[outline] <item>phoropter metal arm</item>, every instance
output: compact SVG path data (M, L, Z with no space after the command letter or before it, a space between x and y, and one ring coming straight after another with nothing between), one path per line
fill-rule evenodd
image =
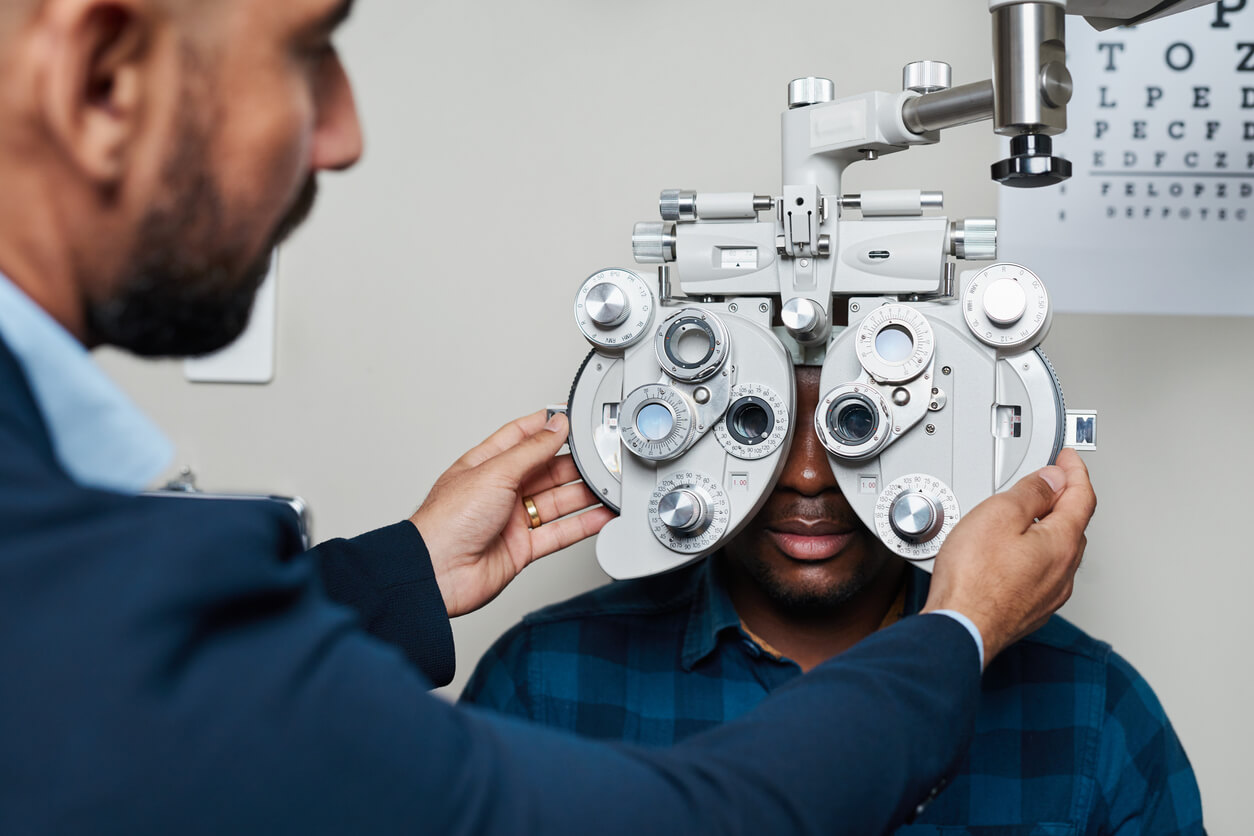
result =
M993 28L993 79L949 89L948 66L922 61L908 66L905 87L922 94L903 103L902 118L909 130L921 134L992 118L996 133L1011 138L1011 156L992 165L992 177L1004 185L1019 187L1049 186L1070 177L1071 163L1052 154L1052 136L1066 131L1068 106L1074 86L1066 64L1065 14L1084 16L1096 29L1142 23L1201 6L1212 0L1035 0L990 0Z

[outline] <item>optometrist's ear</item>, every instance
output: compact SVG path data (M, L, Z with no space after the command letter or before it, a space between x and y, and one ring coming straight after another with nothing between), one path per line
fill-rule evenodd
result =
M46 0L38 25L46 30L38 53L43 66L40 103L53 141L73 164L96 185L107 188L119 184L135 157L143 129L152 121L153 85L159 69L154 66L154 37L159 18L150 0Z

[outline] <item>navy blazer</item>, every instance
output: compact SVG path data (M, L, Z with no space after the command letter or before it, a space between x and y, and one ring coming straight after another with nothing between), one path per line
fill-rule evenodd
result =
M423 549L415 548L404 558L417 564L401 576L371 562L406 538L402 528L304 555L279 511L250 503L193 502L122 495L80 488L58 466L40 412L13 356L0 345L0 834L497 833L877 833L894 828L954 765L970 737L978 695L976 647L962 626L943 616L919 616L880 633L771 697L747 717L664 751L597 744L446 704L427 693L429 682L411 660L427 666L445 650L448 629ZM417 613L421 630L405 629L406 607ZM319 568L343 603L335 604L325 594ZM399 645L363 631L363 622Z

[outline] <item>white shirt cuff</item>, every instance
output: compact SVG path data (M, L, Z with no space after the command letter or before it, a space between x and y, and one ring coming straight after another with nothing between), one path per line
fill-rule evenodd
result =
M980 669L982 673L985 662L985 651L982 636L978 628L968 617L954 610L937 610L933 613L944 615L954 619L968 630L975 642L978 650Z

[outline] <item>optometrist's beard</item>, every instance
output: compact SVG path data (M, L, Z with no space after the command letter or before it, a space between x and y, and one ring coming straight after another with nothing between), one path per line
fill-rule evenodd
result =
M253 253L256 220L235 215L225 204L222 191L209 168L209 130L198 123L192 98L185 96L178 143L163 170L165 189L160 201L144 216L129 265L107 299L87 301L85 312L89 345L111 345L145 357L185 357L212 353L232 343L247 328L257 291L267 274L272 250L306 219L316 200L317 182L312 174L259 253Z

